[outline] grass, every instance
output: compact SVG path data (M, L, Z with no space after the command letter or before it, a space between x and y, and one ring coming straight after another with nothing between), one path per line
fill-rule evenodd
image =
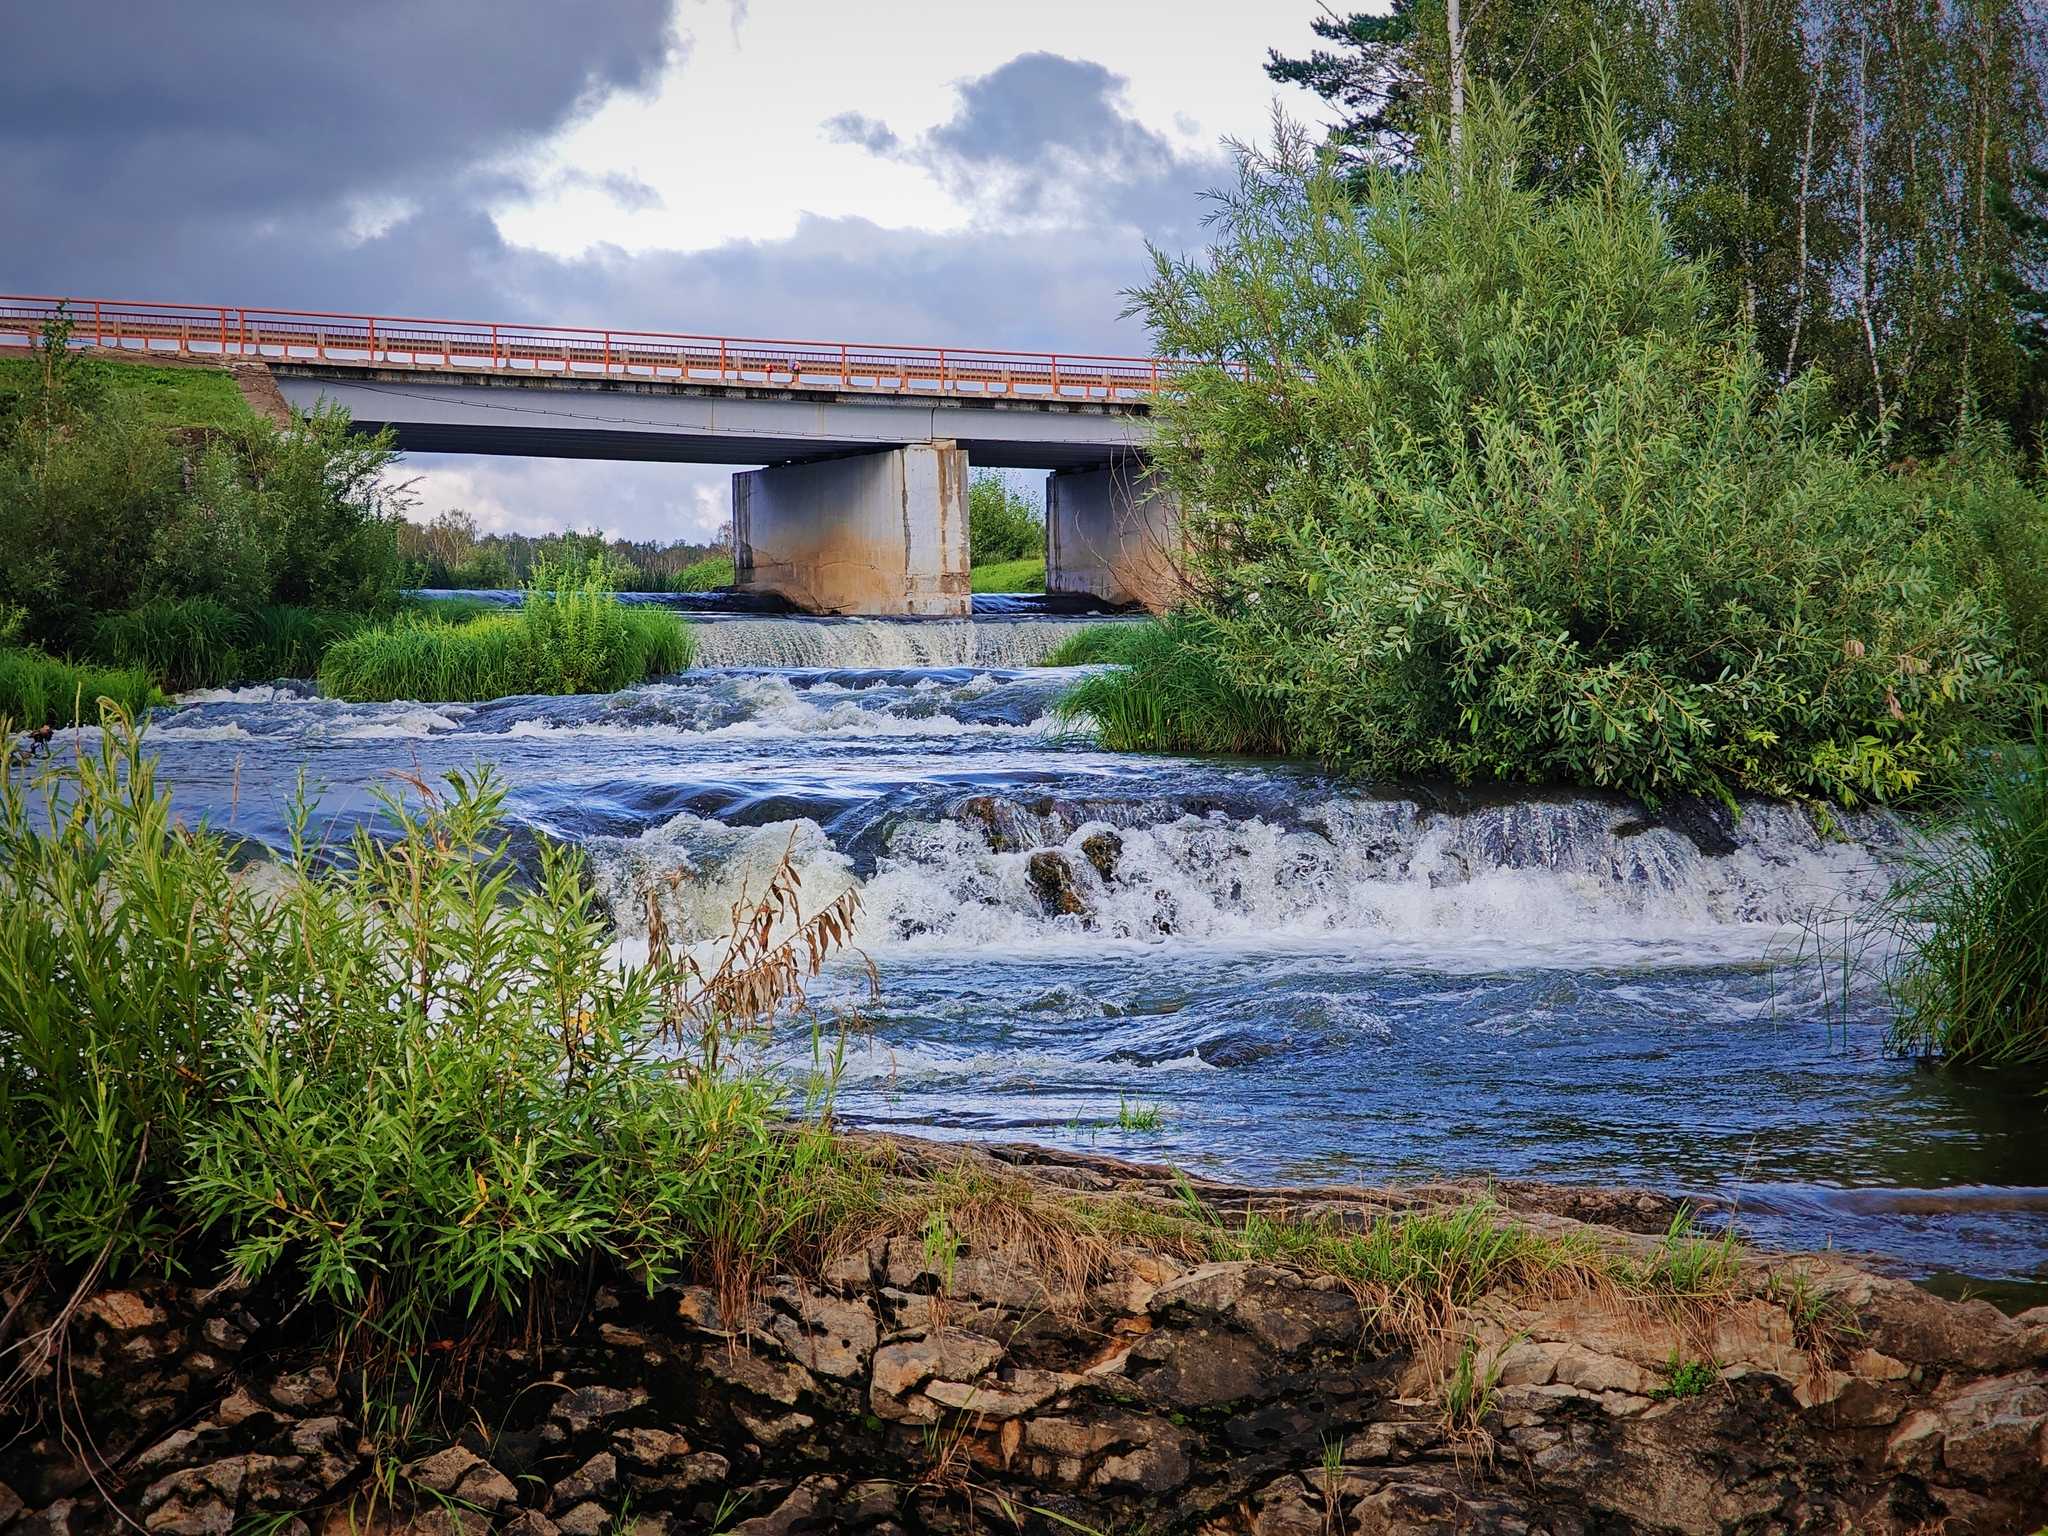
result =
M1065 721L1092 720L1104 746L1110 750L1275 755L1288 751L1288 735L1276 704L1235 687L1223 673L1213 627L1200 617L1170 614L1138 623L1088 626L1063 641L1047 659L1046 666L1109 664L1106 670L1077 681L1061 695L1054 712Z
M254 416L231 373L212 366L170 366L126 360L117 348L91 351L92 360L113 364L101 374L107 393L125 403L148 424L172 428L207 427L226 429L249 425ZM11 358L0 361L0 397L27 392L40 365L37 359Z
M143 668L168 692L223 686L240 680L317 677L325 651L334 640L358 630L362 621L353 615L319 612L299 605L272 604L248 612L206 598L154 600L131 612L101 616L94 629L93 648L98 657L116 665Z
M407 699L442 702L476 701L515 695L611 692L691 666L695 653L695 632L678 616L663 609L623 605L593 575L579 583L535 588L519 610L493 610L453 622L441 612L483 607L445 600L423 615L407 614L394 624L365 630L330 647L321 666L322 687L333 696L361 702Z
M1044 556L1039 556L970 567L970 588L973 593L1005 594L1012 593L1037 593L1046 591L1046 570Z
M735 565L730 556L713 556L690 565L675 573L667 582L667 590L680 593L712 591L731 587L736 579Z
M2030 742L2000 751L1957 819L1909 862L1905 877L1893 890L1878 922L1900 945L1889 983L1896 1011L1889 1044L1897 1051L1979 1066L2014 1066L2036 1072L2048 1066L2048 735L2037 713Z
M1675 1350L1666 1368L1666 1385L1651 1394L1660 1400L1698 1396L1716 1383L1720 1377L1719 1367L1714 1361L1702 1359L1682 1361Z
M28 730L67 726L78 720L97 722L100 700L104 698L135 714L161 699L147 670L137 667L113 668L83 665L51 657L32 647L0 645L0 719L15 728Z
M1134 1103L1124 1096L1120 1095L1118 1114L1112 1123L1116 1129L1129 1132L1155 1132L1163 1129L1165 1122L1163 1107L1158 1105L1142 1105Z

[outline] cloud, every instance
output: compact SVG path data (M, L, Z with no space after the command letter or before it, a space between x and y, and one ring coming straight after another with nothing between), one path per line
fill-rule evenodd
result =
M657 190L636 175L618 172L593 173L572 169L562 173L558 179L562 185L587 188L599 192L620 207L632 211L657 210L667 207L665 201Z
M119 0L67 0L67 4L11 7L0 62L0 184L8 187L8 216L0 230L0 274L9 288L319 307L362 306L393 285L380 253L413 223L440 223L428 242L442 248L489 188L514 173L488 168L588 112L611 93L651 87L673 49L668 0L609 0L602 6L565 7L548 0L366 0L321 10L220 0L140 7ZM359 259L336 266L327 258L352 250Z
M901 146L899 138L885 123L856 112L848 111L828 119L822 124L831 142L855 144L878 156L893 156Z
M986 74L958 84L959 105L952 117L907 146L887 124L852 111L837 115L823 125L832 141L857 144L874 154L920 165L958 200L977 208L984 223L1037 226L1095 226L1107 219L1127 229L1182 224L1193 210L1195 194L1216 178L1216 156L1187 156L1125 109L1126 80L1100 64L1043 51L1022 54Z

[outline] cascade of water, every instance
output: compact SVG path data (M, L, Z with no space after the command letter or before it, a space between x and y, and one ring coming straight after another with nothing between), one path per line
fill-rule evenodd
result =
M870 619L754 618L699 622L697 664L701 668L754 667L831 668L1016 667L1039 665L1076 628L1101 619L1041 618L906 622Z
M1159 797L1074 801L955 793L941 802L907 806L838 847L809 819L738 829L686 814L641 837L591 840L600 887L628 930L643 922L648 891L662 888L672 924L699 938L716 934L738 883L755 876L761 859L789 847L810 890L827 899L863 873L862 944L1000 952L1033 945L1332 939L1446 959L1598 948L1624 955L1647 943L1705 963L1762 956L1821 913L1860 907L1886 885L1886 857L1904 834L1888 815L1854 816L1830 839L1801 807L1753 803L1730 826L1687 830L1675 818L1653 821L1621 797L1532 796L1446 810L1403 795L1339 794L1300 806L1202 807ZM880 850L857 861L841 850L851 841Z

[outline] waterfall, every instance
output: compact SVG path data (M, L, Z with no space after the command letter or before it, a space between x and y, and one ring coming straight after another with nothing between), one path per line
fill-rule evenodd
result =
M1015 668L1041 664L1060 642L1086 624L1104 622L1099 619L1043 618L897 621L881 619L763 618L696 619L698 668L763 667L856 669L861 668L963 667Z

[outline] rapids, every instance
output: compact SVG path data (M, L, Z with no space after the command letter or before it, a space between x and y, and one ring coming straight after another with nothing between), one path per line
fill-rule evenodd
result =
M1072 621L1043 617L907 624L729 617L701 626L700 670L611 696L351 706L287 684L192 695L155 714L148 735L184 814L277 847L302 766L319 816L344 826L375 816L369 788L392 775L496 764L518 826L579 841L630 945L654 899L685 934L715 937L735 896L789 853L811 904L860 886L860 946L881 977L876 1000L854 962L830 972L815 999L859 1013L838 1089L843 1119L929 1135L1038 1140L1272 1182L1357 1182L1445 1174L1647 1183L1714 1201L1760 1242L1871 1251L1902 1272L2008 1299L2048 1299L2048 1147L2039 1100L1995 1079L1933 1071L1883 1055L1884 1014L1866 979L1826 980L1800 950L1880 889L1906 831L1887 816L1848 816L1827 833L1798 808L1674 806L1657 816L1618 796L1360 787L1297 763L1110 755L1048 713L1071 673L1033 667ZM1156 1128L1118 1129L1122 1104L1162 1111Z

